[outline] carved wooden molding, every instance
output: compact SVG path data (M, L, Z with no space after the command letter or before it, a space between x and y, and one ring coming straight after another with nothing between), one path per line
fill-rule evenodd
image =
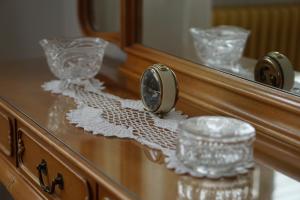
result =
M13 151L12 150L13 148L12 143L13 145L12 141L13 142L12 136L12 132L10 132L7 137L8 143L11 149L9 153L9 156L12 156Z
M6 122L8 126L7 139L7 144L1 144L0 142L0 148L5 155L10 157L13 156L13 143L12 139L13 135L13 124L11 118L7 115L3 113L0 110L0 117ZM4 134L6 133L2 133L0 134ZM5 128L4 126L3 128Z
M25 150L24 141L23 143L22 136L22 130L18 129L17 134L17 158L19 162L19 163L23 163L23 157Z

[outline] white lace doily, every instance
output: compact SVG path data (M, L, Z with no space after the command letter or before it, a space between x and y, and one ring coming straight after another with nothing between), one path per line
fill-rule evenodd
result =
M176 173L188 173L194 176L200 176L195 174L178 161L176 155L176 146L178 133L176 131L177 125L179 121L185 119L187 116L177 111L173 110L162 119L155 115L144 110L142 103L140 100L123 99L119 97L103 92L103 83L95 79L89 81L65 83L65 82L58 80L48 82L42 85L42 87L45 91L49 91L56 94L60 94L74 98L78 108L67 113L67 119L73 124L93 134L99 134L105 136L114 136L122 138L131 138L154 149L161 150L165 157L165 161L168 168L174 169Z

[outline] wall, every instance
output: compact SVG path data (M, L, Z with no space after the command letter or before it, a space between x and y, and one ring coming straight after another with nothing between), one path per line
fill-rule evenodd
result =
M100 0L92 0L92 7L91 12L92 10L93 25L95 30L102 32L119 32L120 30L120 0L104 0L98 1Z
M14 59L19 58L21 59L39 57L43 55L43 53L37 42L43 38L63 36L80 36L80 30L77 15L77 1L73 0L28 0L24 1L16 0L8 0L4 1L0 1L0 59Z
M0 2L0 61L6 59L27 59L39 57L43 57L44 55L42 50L38 43L38 41L44 38L59 37L73 37L80 36L81 34L77 10L77 0L8 0ZM104 65L101 70L101 73L106 75L113 79L117 79L117 69L121 62L125 62L126 56L116 45L109 45L106 51L106 57L104 61ZM101 9L99 4L95 4L94 8L96 16L105 17L98 13L102 13L103 9L107 10L111 9L111 4L106 5ZM98 17L99 26L109 29ZM105 62L107 57L111 58L108 67ZM109 19L109 12L105 12L106 19Z
M173 55L186 58L190 60L198 60L194 50L193 42L189 32L189 28L194 27L209 27L211 24L211 0L161 0L144 0L143 3L142 30L142 39L141 43L148 47L155 48Z

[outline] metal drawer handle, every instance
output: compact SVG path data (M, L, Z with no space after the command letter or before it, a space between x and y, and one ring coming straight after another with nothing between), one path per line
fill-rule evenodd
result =
M43 178L43 175L47 176L48 172L47 168L47 164L45 160L42 160L40 164L37 167L37 169L39 173L39 181L40 185L43 190L44 191L50 194L53 194L55 190L56 184L61 190L64 189L64 184L63 177L59 172L56 177L52 182L50 186L45 185Z

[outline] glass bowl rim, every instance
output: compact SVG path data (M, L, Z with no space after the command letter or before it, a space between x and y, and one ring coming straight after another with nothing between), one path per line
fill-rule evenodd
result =
M39 44L43 47L48 44L51 43L56 44L61 43L65 43L69 42L70 44L78 40L86 41L90 41L96 44L100 44L99 47L98 46L92 47L75 47L78 48L99 48L100 47L105 48L108 44L109 42L101 38L97 37L53 37L51 38L44 38L39 41ZM67 46L66 48L68 48Z

